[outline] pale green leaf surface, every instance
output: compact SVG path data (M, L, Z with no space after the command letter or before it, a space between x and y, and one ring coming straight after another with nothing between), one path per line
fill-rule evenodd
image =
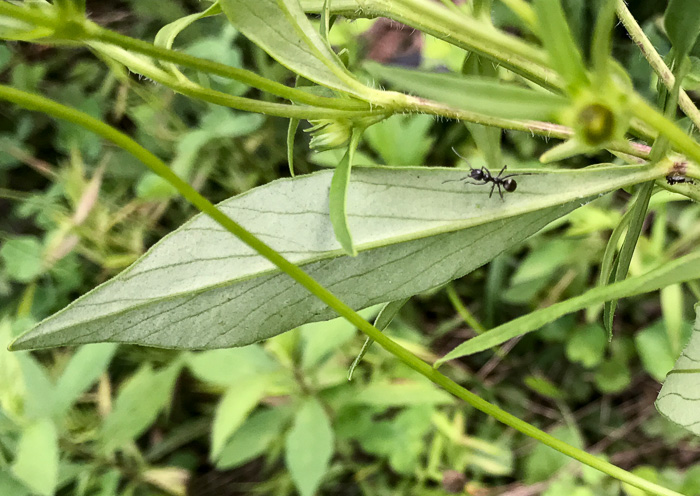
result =
M293 426L287 435L285 446L285 463L301 496L312 496L316 492L327 469L334 450L334 436L330 421L321 404L314 398L310 398L296 413Z
M18 481L15 477L11 475L10 468L0 468L0 494L4 495L21 496L31 496L29 488Z
M24 405L24 414L27 419L38 419L51 416L55 412L56 398L56 391L55 386L47 374L47 369L35 359L33 355L28 353L19 355L18 359L22 373L25 388Z
M330 218L336 238L346 253L352 256L357 256L357 251L353 244L352 234L348 225L347 204L347 199L354 152L361 134L359 130L354 130L352 138L345 154L335 169L331 183L329 194L329 210Z
M225 444L228 440L241 425L266 393L266 376L258 376L257 378L239 382L229 387L217 406L212 429L211 460L217 460Z
M401 115L397 114L367 128L363 136L369 144L383 160L384 164L401 165L412 165L424 163L428 154L433 147L436 137L430 135L430 131L435 121L433 117L428 115ZM400 142L400 146L395 145Z
M58 437L54 423L47 417L27 426L22 433L17 449L17 454L12 467L12 471L15 477L20 480L35 493L42 496L53 496L58 482L59 455L58 444Z
M353 401L360 404L379 406L394 406L417 405L431 404L435 405L440 404L450 404L454 402L454 398L449 394L442 390L438 389L429 382L423 380L419 382L403 382L399 383L381 382L375 382L371 384L356 395Z
M569 457L549 447L542 444L537 444L525 462L525 480L527 484L533 484L548 479L554 475L570 461ZM556 428L549 433L559 439L579 448L583 448L583 443L580 435L575 428L565 426Z
M448 105L453 108L498 117L520 119L549 119L567 106L567 100L563 97L549 92L532 90L521 86L500 82L491 78L475 76L465 76L456 74L428 72L380 65L376 63L368 63L363 66L373 76L390 82L393 87Z
M299 328L303 342L303 347L301 359L302 367L307 370L320 364L333 352L339 349L354 337L357 331L356 327L343 318L336 318L329 321L305 324ZM376 312L378 308L374 307L359 312L362 317L368 319L372 317Z
M42 255L43 249L38 239L32 236L17 236L9 239L5 241L0 249L0 259L4 263L7 276L11 279L21 282L26 283L31 281L39 275L43 270L43 259Z
M222 0L220 4L229 21L244 35L263 49L273 58L294 72L321 85L358 96L363 96L356 90L363 86L341 63L336 55L323 40L320 34L315 30L297 0L257 0L253 2L245 0Z
M456 358L480 352L501 344L510 339L532 332L566 314L616 298L622 298L654 291L669 285L700 278L700 249L642 275L629 278L623 281L590 290L580 296L572 298L513 320L465 342L455 348L442 358L436 361L435 366Z
M666 378L655 404L659 412L673 422L700 436L700 305L696 305L696 319L690 339L677 361L673 369Z
M233 435L225 445L216 463L217 469L226 469L236 467L263 454L275 438L279 436L289 416L289 412L283 408L276 407L257 412L250 416Z
M674 352L674 348L664 319L659 321L635 334L634 339L638 354L645 370L655 379L660 382L664 381L667 375L674 367L675 362L680 353L680 350ZM683 322L680 331L680 339L681 343L685 343L690 336L692 331L690 322Z
M401 474L412 474L417 469L421 454L426 450L425 436L432 429L431 418L435 410L427 404L403 409L394 417L389 420L373 420L369 427L357 439L365 451L387 458L392 469Z
M551 62L564 79L569 87L580 87L586 84L588 78L581 54L571 32L565 15L560 0L534 0L534 6L538 19L538 31L549 56Z
M278 369L280 365L259 345L254 344L243 347L212 350L188 355L186 359L188 367L196 378L206 383L211 383L222 386L227 386L237 383L247 377L272 372Z
M518 178L518 190L500 199L496 193L489 199L489 185L471 185L457 180L465 176L464 170L413 168L356 168L349 186L347 216L359 256L346 257L335 238L328 216L328 192L331 170L292 179L279 180L218 204L219 208L308 273L355 309L404 298L463 276L591 198L606 191L663 175L663 171L634 167L609 167L523 176ZM13 345L14 350L104 341L133 343L171 348L201 349L240 346L263 340L308 322L335 318L335 313L317 298L206 216L199 215L161 241L131 267L18 338Z
M664 26L676 52L676 56L683 57L688 53L700 34L700 15L698 15L698 4L697 0L670 0L664 16Z
M577 328L566 344L566 354L569 361L581 363L586 368L591 368L599 364L604 357L607 341L604 329L600 326L596 324L591 324L584 327Z
M85 346L79 349L71 359L56 385L56 402L55 411L58 416L69 408L82 394L86 392L107 368L117 348L115 343L103 343Z
M136 438L155 421L158 415L168 404L174 384L181 367L180 363L176 362L166 369L154 372L149 364L143 366L121 389L114 403L113 409L102 424L100 435L103 445L107 451L118 448L123 444Z
M222 13L221 7L217 2L204 11L182 17L162 27L158 32L154 40L154 46L163 47L169 49L171 48L177 35L197 20ZM181 74L175 64L167 64L175 74Z
M171 48L175 39L178 34L197 20L206 17L220 14L222 11L217 2L204 11L182 17L162 27L158 32L154 40L154 45L166 48Z
M380 331L383 331L390 323L403 306L408 302L410 298L405 298L400 300L388 302L384 305L377 316L373 325ZM374 341L372 338L367 337L360 351L350 367L348 373L348 381L352 380L353 375L355 370L367 352Z

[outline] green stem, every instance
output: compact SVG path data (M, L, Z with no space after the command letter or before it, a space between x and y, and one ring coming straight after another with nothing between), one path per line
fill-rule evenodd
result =
M659 133L667 138L676 149L698 164L700 164L700 145L689 136L674 123L665 117L662 113L652 106L639 96L635 94L631 98L630 107L634 115L639 119L656 129ZM700 180L700 168L692 164L687 164L687 170L686 175Z
M44 97L0 85L0 98L14 103L25 108L42 112L57 118L64 119L85 128L114 143L144 163L147 167L170 183L193 205L283 271L392 354L411 368L480 411L564 454L626 483L660 496L683 496L678 493L662 487L574 447L548 434L475 395L447 377L386 336L300 268L289 261L225 214L179 177L160 159L123 133L103 122L75 109L60 104Z
M639 48L641 52L659 78L668 89L670 91L674 88L675 78L671 71L665 63L663 59L654 47L632 15L623 0L618 0L617 7L617 15L627 30L631 38ZM679 105L682 110L691 120L696 128L700 128L700 111L695 105L685 91L681 89L679 96Z
M456 291L453 284L451 283L447 285L446 291L448 298L454 307L466 323L478 334L482 334L486 332L486 330L464 305Z
M133 55L129 52L113 45L97 42L87 42L87 45L97 52L111 58L124 65L132 71L144 76L169 88L178 93L212 103L240 110L287 118L302 119L317 119L358 118L382 114L382 109L372 110L346 110L314 107L305 105L294 105L271 102L235 96L222 92L203 87L189 80L179 77L159 68L149 61Z
M16 6L0 0L0 14L29 23L57 31L55 37L81 42L99 41L115 45L128 50L158 59L241 82L250 86L295 102L314 106L344 110L369 110L370 104L350 99L331 98L314 95L267 79L253 72L193 56L177 51L164 48L111 31L82 18L78 18L67 28L65 21L56 16L49 15L37 9L30 9Z

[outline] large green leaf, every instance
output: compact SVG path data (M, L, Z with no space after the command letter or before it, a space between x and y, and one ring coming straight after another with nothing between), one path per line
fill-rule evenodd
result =
M336 240L328 216L328 190L332 171L323 171L312 175L276 181L221 203L218 207L318 280L356 310L387 301L398 300L441 285L479 267L591 197L616 188L662 176L665 171L639 167L607 167L521 176L517 190L501 199L496 191L489 199L490 185L465 184L463 170L414 168L356 168L348 193L348 219L359 255L347 258ZM15 350L104 341L125 342L162 347L203 349L246 345L281 333L305 323L333 318L334 312L304 288L207 217L199 215L161 241L131 267L35 327L12 344Z
M678 359L673 370L669 373L656 401L656 406L659 412L673 422L700 436L700 305L696 305L696 319L691 338Z
M223 0L219 2L226 16L236 29L267 52L273 58L297 74L324 86L361 97L366 94L362 89L372 92L370 88L364 87L343 65L335 53L331 50L311 24L297 0L257 0L253 2L246 0Z
M654 291L667 286L700 278L700 249L642 275L634 277L609 285L592 289L581 295L531 313L502 325L463 343L458 346L436 362L436 366L453 359L483 351L499 345L508 340L536 330L547 324L567 314L614 299L627 297Z
M395 88L403 90L415 95L443 103L453 108L496 117L519 119L550 119L567 106L567 98L542 90L533 90L510 83L504 83L489 77L473 76L465 76L456 74L428 72L380 65L376 63L366 63L365 67L372 76L389 82Z

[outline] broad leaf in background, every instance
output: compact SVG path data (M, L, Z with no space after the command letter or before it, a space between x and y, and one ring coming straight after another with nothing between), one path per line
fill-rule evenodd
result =
M462 183L465 171L401 167L397 169L356 168L348 193L348 218L359 256L343 257L328 218L329 171L273 182L221 203L219 208L293 262L303 266L306 271L355 309L408 297L465 275L592 197L615 188L663 176L664 170L641 167L617 167L555 172L518 177L519 188L502 199L496 193L489 199L489 186ZM171 348L207 349L245 345L268 338L308 322L330 319L336 315L322 302L206 216L198 216L160 242L130 268L23 335L12 346L19 349L105 341L134 343Z
M445 404L450 404L454 402L454 398L449 394L442 390L438 389L427 380L421 379L416 381L409 381L400 383L380 382L373 382L356 395L353 401L360 404L386 407L391 406L423 405L428 404L432 405Z
M383 164L400 165L413 165L425 163L428 154L435 144L436 137L431 135L430 131L435 120L431 115L394 115L382 121L367 128L363 136L368 144L374 149L383 160ZM395 145L400 142L400 146Z
M289 409L279 406L258 411L249 417L233 435L224 447L216 463L217 468L221 470L237 467L265 453L268 447L280 434L290 416Z
M374 77L388 81L394 87L418 96L430 99L457 109L497 117L519 119L548 120L567 107L568 102L566 98L543 90L537 91L513 84L507 84L491 78L444 73L427 72L386 66L375 63L366 63L363 67Z
M683 57L688 54L700 34L700 17L697 13L698 4L696 0L670 0L664 16L664 26L673 46L676 60Z
M189 369L196 378L206 383L210 383L220 386L227 387L252 377L273 372L279 369L279 364L268 355L266 351L259 345L250 345L240 348L231 348L188 354L186 360Z
M696 303L696 320L690 340L683 350L673 369L667 376L656 402L656 406L659 412L673 422L700 436L700 305Z
M527 484L534 484L549 479L570 462L570 458L563 454L549 447L542 444L537 444L527 459L525 465L525 480ZM572 426L556 427L551 433L555 437L580 448L583 448L583 442L580 434L576 428Z
M59 455L58 444L58 437L54 423L49 419L45 418L27 426L23 431L17 450L17 456L12 466L12 471L15 476L40 496L53 496L58 482Z
M106 452L119 448L125 443L135 439L145 431L155 420L159 414L169 403L175 381L181 369L181 363L177 360L164 369L154 372L149 364L145 365L135 374L128 381L121 389L114 403L114 408L104 421L99 435Z
M315 398L309 398L296 413L293 426L287 435L285 446L285 463L297 488L302 496L311 496L315 494L327 469L334 450L334 435L330 421L321 404Z
M359 82L343 65L337 56L328 46L318 32L314 29L297 0L258 0L254 2L243 0L221 0L220 4L229 21L244 35L263 49L273 58L297 74L321 85L363 98L375 91Z
M211 454L212 460L217 460L226 442L242 424L252 410L266 394L267 379L264 375L244 381L239 381L228 389L217 406L212 431Z
M435 367L450 360L480 352L499 345L510 339L515 338L536 330L549 323L569 313L616 298L628 297L657 290L666 286L700 278L700 249L640 276L632 277L620 282L592 289L581 295L533 312L490 330L463 343L435 362Z
M105 372L117 348L112 342L81 347L71 359L56 385L56 404L54 408L57 415L61 415L72 406L75 401L92 386L95 381Z

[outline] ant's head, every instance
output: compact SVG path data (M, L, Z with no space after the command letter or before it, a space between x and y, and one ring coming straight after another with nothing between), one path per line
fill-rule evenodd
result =
M502 184L504 189L508 192L513 192L517 189L517 184L515 180L511 179L505 179Z

